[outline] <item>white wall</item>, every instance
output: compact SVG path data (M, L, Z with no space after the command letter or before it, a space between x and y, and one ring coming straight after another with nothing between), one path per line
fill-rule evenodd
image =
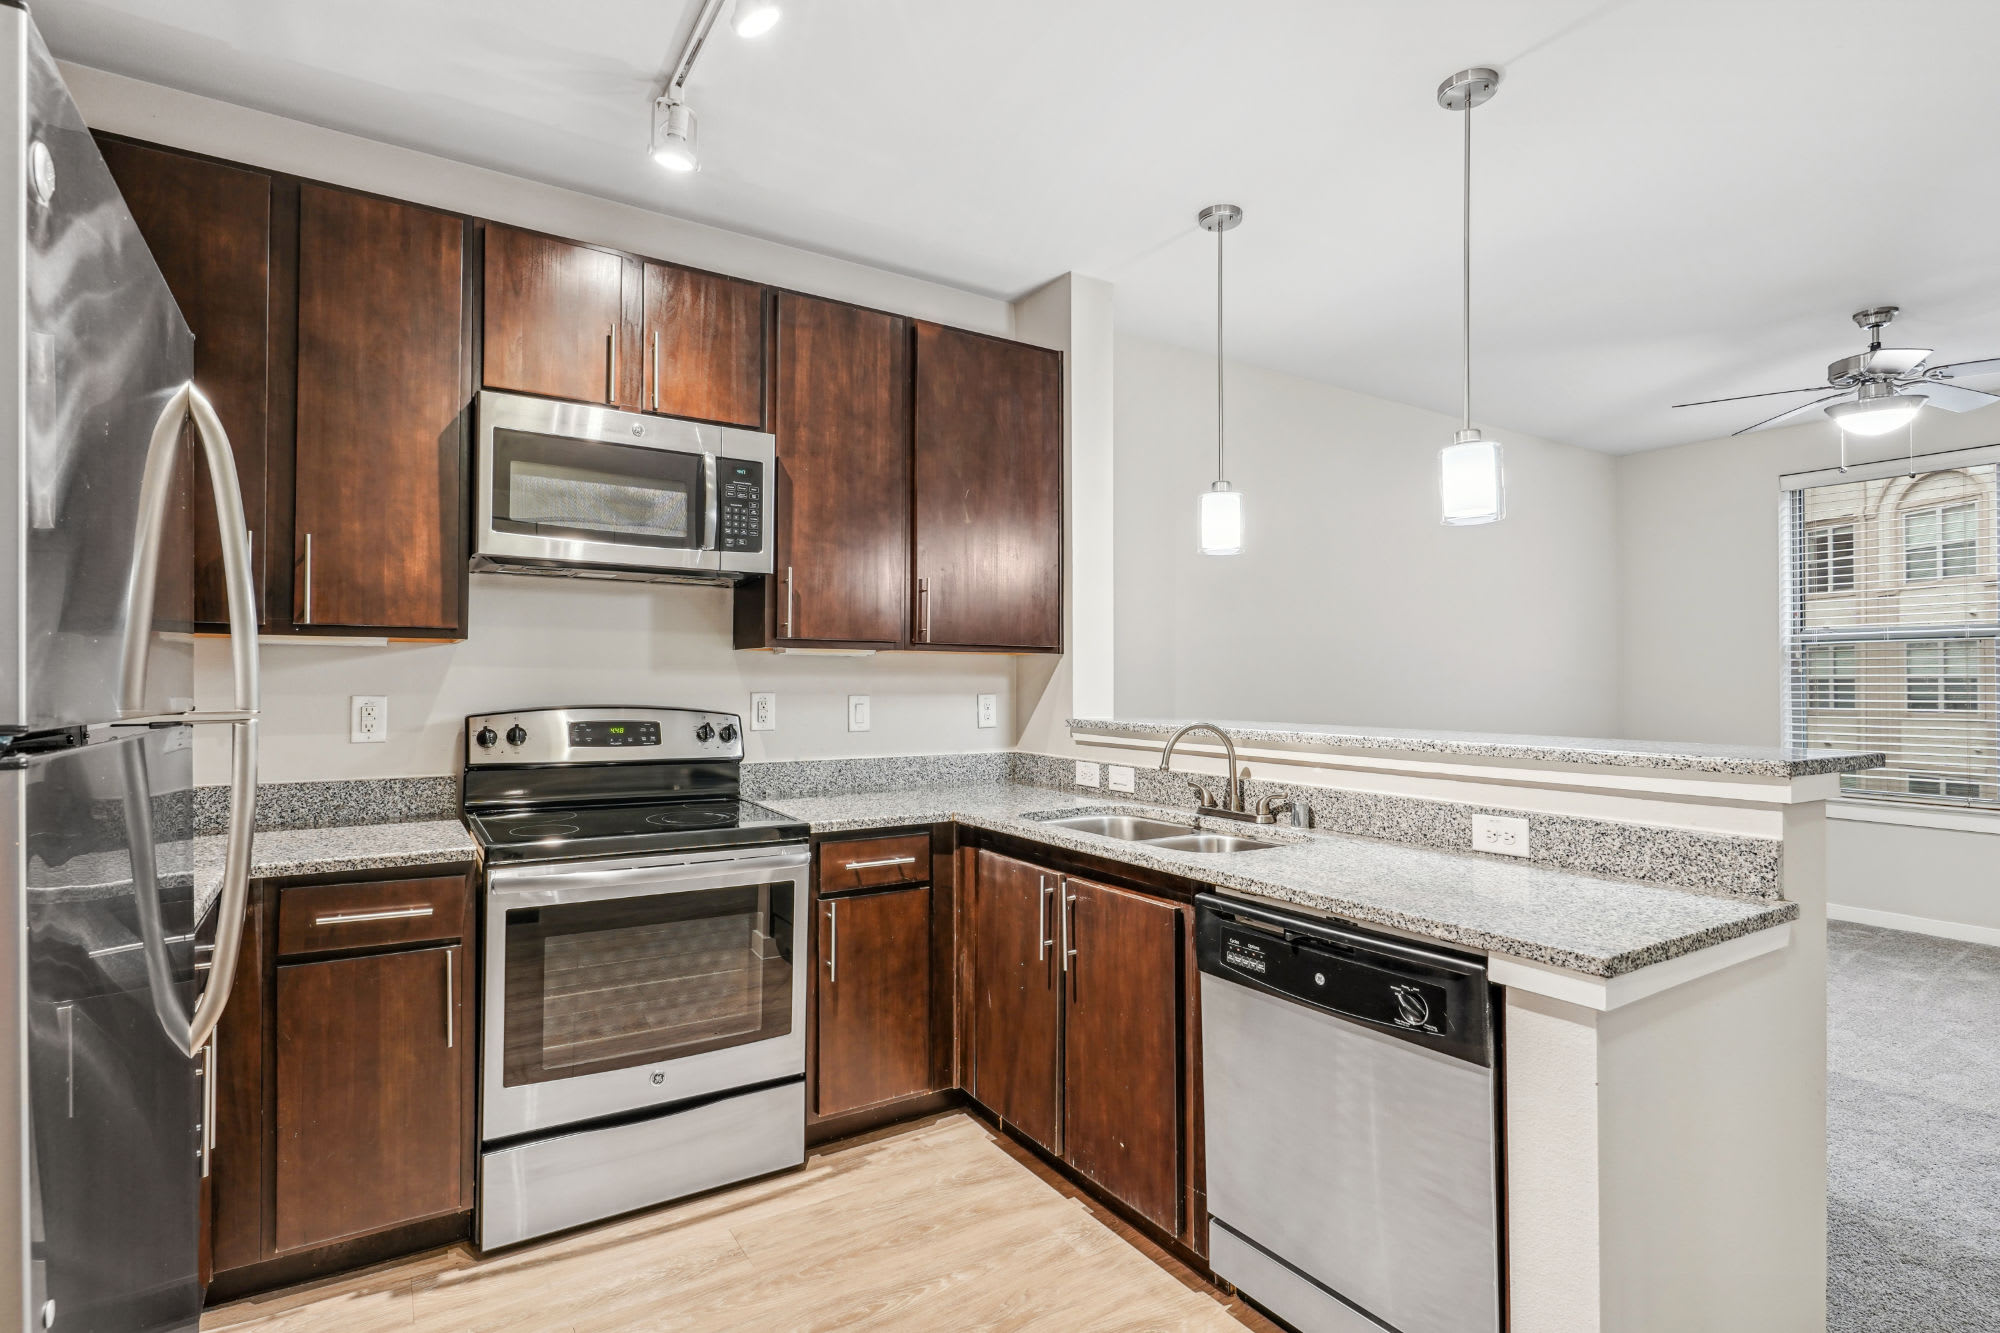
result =
M1620 735L1775 745L1781 738L1780 694L1783 666L1779 640L1780 476L1837 464L1837 433L1829 423L1810 424L1625 456L1617 460L1620 674ZM1829 824L1830 899L1836 916L1852 908L2000 932L2000 842L1990 833L1860 822L1835 817ZM1919 455L2000 442L2000 407L1967 414L1923 413L1914 445ZM1869 446L1850 441L1850 462L1898 456L1910 447L1900 435Z
M1228 479L1245 494L1246 546L1240 557L1204 557L1196 551L1196 498L1215 478L1214 360L1210 355L1121 335L1116 342L1116 702L1120 716L1204 716L1591 735L1614 734L1618 699L1613 458L1505 432L1508 517L1498 524L1450 529L1439 522L1435 455L1459 425L1447 416L1301 379L1232 363L1228 383Z
M262 774L267 781L446 774L457 769L455 739L466 713L524 706L582 703L686 704L747 712L750 690L777 691L779 728L747 737L752 759L1005 748L1015 736L1013 663L1007 657L969 654L889 654L854 659L735 652L730 645L729 594L724 590L474 576L468 638L463 644L341 648L273 645L263 653ZM1004 302L77 66L65 65L64 76L92 126L239 161L979 330L1011 334L1014 312ZM391 738L383 744L352 745L346 740L350 694L388 694ZM226 650L206 642L197 651L197 696L204 704L225 705L229 696ZM850 692L871 695L874 725L867 734L845 732L845 700ZM196 780L222 781L227 772L221 737L204 737ZM999 726L976 727L975 695L1000 695ZM653 169L636 155L634 170Z

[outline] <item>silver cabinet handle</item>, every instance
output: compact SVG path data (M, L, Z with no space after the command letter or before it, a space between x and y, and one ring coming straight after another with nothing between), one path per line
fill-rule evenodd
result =
M930 580L926 577L920 577L918 581L918 615L917 638L919 642L929 642L931 634L931 621L930 617L931 595Z
M171 395L153 431L141 484L134 565L127 591L121 678L121 717L144 714L147 653L157 575L183 420L192 418L211 480L223 557L234 690L234 709L225 714L189 713L178 720L190 723L228 722L232 727L230 798L216 943L208 982L195 1006L186 1035L174 1032L190 1058L208 1041L230 997L244 929L255 808L259 687L255 590L250 568L248 531L239 481L227 435L210 401L190 382Z
M793 637L793 568L788 565L785 570L784 581L785 588L784 601L784 624L782 637Z
M660 411L660 377L659 332L654 330L651 337L652 369L652 407L655 412Z
M312 923L315 927L363 922L431 917L435 911L431 906L410 907L363 912L343 913L315 916Z
M215 1141L215 1120L217 1108L217 1040L213 1033L204 1051L201 1075L203 1082L201 1140L202 1177L209 1176Z
M447 1043L447 1048L452 1049L455 1044L455 1024L454 1020L455 1002L455 988L453 984L453 960L454 948L447 948L444 953L445 969L445 1012Z
M875 860L847 862L843 864L846 870L857 870L910 864L914 864L917 858L913 856L900 856Z
M1047 950L1055 942L1047 937L1047 906L1049 894L1048 876L1039 875L1037 941L1037 962L1046 961Z
M1078 957L1074 916L1074 909L1077 899L1075 895L1068 892L1068 882L1065 877L1060 882L1063 899L1061 912L1064 931L1063 964L1065 973L1071 971L1071 962Z
M304 536L303 612L300 623L311 624L313 616L313 536L308 531Z
M607 403L616 403L618 368L617 325L608 326L607 339L608 356L607 361L607 390L606 399Z
M837 915L838 899L828 902L829 937L828 960L828 978L830 983L837 980Z

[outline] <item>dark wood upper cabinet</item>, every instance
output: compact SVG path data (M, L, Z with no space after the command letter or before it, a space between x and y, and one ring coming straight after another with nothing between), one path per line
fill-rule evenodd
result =
M774 573L766 582L765 626L775 641L895 647L906 638L908 599L910 422L908 325L900 318L825 300L785 293L778 300L776 419L774 423L779 480Z
M464 966L460 945L284 965L276 976L275 1251L282 1254L462 1209L469 1204L463 1193L462 1087L458 1042L467 1035L457 982Z
M761 430L765 421L765 289L752 283L649 261L644 264L643 410Z
M824 898L818 901L820 972L817 990L817 1070L815 1110L822 1117L931 1091L931 889L921 886Z
M1181 1175L1181 999L1182 910L1167 901L1083 879L1064 877L1063 894L1070 948L1065 1009L1063 1157L1085 1176L1170 1233L1178 1229Z
M463 633L465 409L471 395L466 360L465 254L468 225L461 217L357 193L308 185L301 188L299 204L297 434L294 486L294 621L299 625Z
M489 223L483 230L484 313L482 381L486 387L636 410L641 406L641 370L639 349L641 285L638 262L617 253Z
M211 400L230 440L252 543L253 569L261 570L272 543L265 514L272 389L270 370L273 181L269 174L113 139L101 139L99 146L138 227L195 337L193 380ZM196 447L183 450L191 506L194 565L191 617L196 623L213 625L227 622L227 606L216 517L207 470ZM257 578L259 620L267 619L262 577Z
M968 1092L1003 1120L1053 1152L1058 1146L1059 1083L1063 1077L1060 1028L1061 964L1056 912L1058 876L1026 862L983 849L978 852L972 887L972 1062Z
M1062 365L1054 351L919 322L915 337L914 566L913 644L1056 651L1062 644Z

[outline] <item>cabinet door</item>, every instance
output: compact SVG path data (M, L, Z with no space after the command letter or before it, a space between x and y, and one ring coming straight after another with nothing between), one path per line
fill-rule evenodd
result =
M776 445L779 485L772 615L778 640L895 646L904 636L908 586L909 482L908 336L905 320L837 303L787 294L779 299Z
M490 224L484 231L484 301L483 384L491 388L636 409L640 404L640 368L637 363L638 283L627 271L637 265L620 254Z
M919 581L912 638L918 644L1054 650L1061 643L1062 446L1060 357L1052 351L921 323L916 334L915 451L915 578Z
M305 185L300 194L298 395L294 617L298 624L423 631L458 631L463 619L463 412L468 398L464 357L464 221L456 216L340 190Z
M462 949L455 946L279 966L276 985L276 1251L301 1249L462 1208L462 1038L468 1035L459 1008Z
M262 572L270 542L265 516L268 425L272 179L262 173L114 140L102 140L99 145L135 221L195 337L193 379L212 402L230 440L252 543L253 570ZM228 617L217 522L206 466L193 448L184 450L186 484L190 487L193 554L192 619L205 625L225 622ZM265 581L256 577L258 620L265 619Z
M765 290L748 282L650 262L644 265L644 410L762 430L765 412Z
M928 885L885 892L821 899L818 906L821 968L818 983L816 1112L829 1115L930 1091L931 892Z
M1056 934L1058 877L1031 864L984 850L978 852L973 887L973 1097L1002 1119L1052 1151L1057 1147L1060 1020L1060 952Z
M1080 1172L1169 1232L1177 1230L1180 1174L1181 909L1160 900L1084 880L1065 877L1062 894L1069 948L1066 983L1063 1157Z

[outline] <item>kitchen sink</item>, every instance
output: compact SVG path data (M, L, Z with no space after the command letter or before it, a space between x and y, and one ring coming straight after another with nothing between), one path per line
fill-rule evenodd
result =
M1202 853L1230 853L1254 851L1279 846L1279 843L1227 834L1193 832L1174 836L1146 838L1145 845L1169 850Z
M1048 825L1128 841L1154 841L1163 837L1190 834L1189 826L1138 816L1114 814L1091 814L1041 821Z

